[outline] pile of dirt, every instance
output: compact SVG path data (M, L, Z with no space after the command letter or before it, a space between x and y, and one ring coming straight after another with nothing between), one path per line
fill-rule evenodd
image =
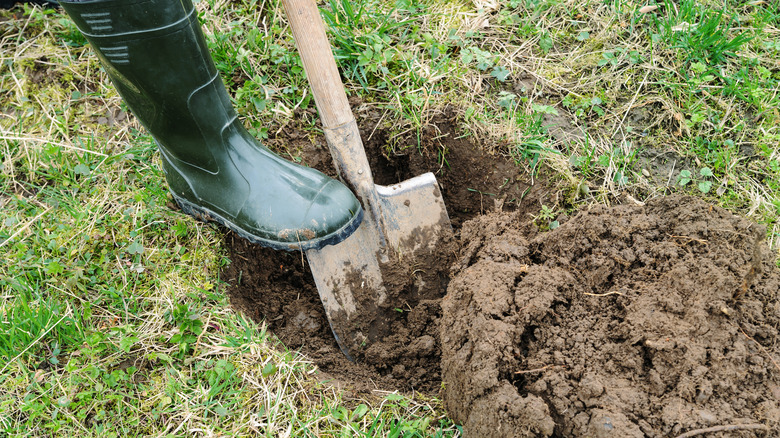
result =
M694 198L677 196L657 199L644 206L593 207L552 231L529 237L527 220L515 214L492 213L467 222L461 231L463 249L442 304L441 328L443 396L448 415L463 425L465 437L537 436L542 437L665 437L717 426L738 425L728 436L774 436L780 428L780 298L780 273L764 240L765 229Z

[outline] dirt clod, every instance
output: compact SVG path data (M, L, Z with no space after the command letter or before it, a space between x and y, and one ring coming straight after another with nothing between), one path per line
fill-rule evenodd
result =
M546 437L665 437L720 424L759 423L777 432L780 418L780 370L775 363L780 354L780 274L763 240L763 228L694 198L677 196L650 201L647 206L595 207L574 217L557 229L528 239L524 223L515 214L493 213L466 223L460 236L466 250L455 267L446 298L442 301L442 369L445 404L450 417L463 424L465 437L541 436ZM744 430L729 436L766 436L763 429Z

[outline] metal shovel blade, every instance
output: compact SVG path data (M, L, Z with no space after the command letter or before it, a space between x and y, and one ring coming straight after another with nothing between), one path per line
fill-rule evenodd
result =
M379 340L389 334L388 315L395 308L402 307L401 303L392 303L388 296L383 275L395 263L409 263L426 253L434 252L442 238L452 234L450 221L436 179L432 173L427 173L391 186L375 185L377 197L373 209L380 212L381 217L377 218L368 213L357 231L343 242L317 250L308 250L306 254L332 330L343 353L351 360L375 341Z
M360 200L365 213L363 221L355 233L340 243L317 250L307 250L306 254L332 330L343 352L352 360L373 342L387 336L393 309L403 304L394 302L388 291L395 293L394 282L397 277L389 275L434 251L441 240L452 233L449 218L435 177L428 173L391 186L375 185L356 122L344 89L316 3L312 0L283 0L284 5L312 91L323 126L323 130L339 177L349 186Z

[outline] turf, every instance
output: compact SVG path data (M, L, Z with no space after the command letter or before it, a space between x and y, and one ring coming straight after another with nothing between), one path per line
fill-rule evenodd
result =
M218 272L227 261L219 230L173 211L153 141L126 109L83 37L61 11L22 6L0 13L0 375L0 436L260 435L265 436L459 436L435 398L387 393L368 400L344 399L337 387L319 382L314 365L277 342L263 327L230 310ZM777 1L661 2L554 0L463 1L369 0L354 2L333 0L320 4L349 95L382 113L381 128L391 133L388 153L415 153L403 139L424 136L424 126L444 111L453 114L462 135L515 162L520 173L550 177L558 191L541 213L551 218L592 204L637 203L675 192L694 194L766 226L768 241L776 251L780 245L780 96L780 8ZM196 4L216 63L245 125L261 140L293 122L317 136L319 129L305 77L279 1L205 0ZM296 160L296 150L279 152Z

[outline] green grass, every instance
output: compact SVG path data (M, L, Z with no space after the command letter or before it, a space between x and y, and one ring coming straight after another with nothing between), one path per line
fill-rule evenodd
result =
M94 57L68 20L57 12L25 9L26 16L1 22L3 63L0 132L2 156L0 187L0 414L0 436L190 436L194 435L383 436L452 436L458 430L443 416L436 402L389 393L364 401L343 401L339 392L315 378L315 367L299 354L286 350L260 326L231 311L218 274L225 262L219 232L167 208L170 199L153 142L133 118L124 117L125 108ZM211 37L220 70L227 74L254 68L265 59L239 58L230 38L245 38L241 31ZM263 80L258 69L256 88L246 81L237 97L240 109L256 112ZM283 77L291 91L267 96L283 105L297 100L305 81L302 74ZM282 64L297 56L288 50L269 47L257 53L280 57Z
M264 435L268 436L458 436L458 429L447 420L437 400L388 394L369 400L342 400L339 391L317 380L315 366L276 342L271 333L230 310L218 272L227 261L218 231L166 208L170 200L153 141L127 111L81 35L61 12L24 8L0 23L0 436ZM777 2L658 2L654 11L639 10L648 4L633 1L513 0L502 2L423 0L366 0L359 2L329 1L323 12L349 94L382 114L379 128L389 136L388 152L409 154L434 116L453 112L460 132L491 152L515 161L519 173L550 177L561 196L551 196L538 217L542 226L552 228L556 214L596 203L638 202L676 192L691 193L765 225L773 250L780 248L780 65L780 14ZM206 0L197 4L215 62L246 125L261 139L293 122L318 135L313 103L279 2ZM676 163L663 168L650 158L661 156Z

